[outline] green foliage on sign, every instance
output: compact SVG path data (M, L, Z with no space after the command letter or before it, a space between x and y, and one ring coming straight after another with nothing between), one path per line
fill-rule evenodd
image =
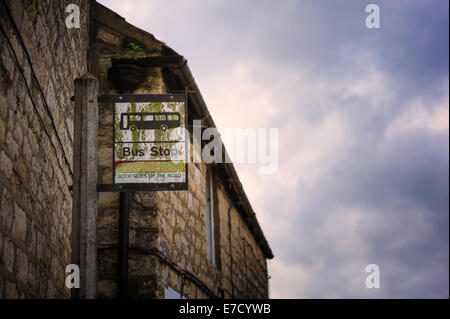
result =
M172 173L185 172L185 162L126 162L128 163L123 163L116 165L116 173Z

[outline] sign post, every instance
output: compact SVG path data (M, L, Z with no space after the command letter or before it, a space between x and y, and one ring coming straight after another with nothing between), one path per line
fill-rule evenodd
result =
M98 106L96 97L98 93L98 79L87 73L75 80L74 113L73 183L73 202L72 225L72 263L80 266L80 289L72 289L72 298L91 299L96 299L97 249L97 243L96 226L98 201L95 189L97 184L98 134Z
M120 192L119 245L118 272L118 298L128 298L128 217L131 193L137 191L188 190L188 178L189 134L187 130L187 94L148 94L136 95L132 94L114 95L99 95L99 102L112 103L114 108L112 125L113 129L112 138L113 153L112 164L112 184L101 184L97 186L98 191L115 192Z

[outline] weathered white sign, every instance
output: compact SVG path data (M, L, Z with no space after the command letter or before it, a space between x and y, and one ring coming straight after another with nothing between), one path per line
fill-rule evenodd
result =
M187 148L186 123L187 119L186 98L185 94L168 94L166 95L155 95L153 99L151 95L127 95L122 97L122 101L114 103L114 184L154 184L156 189L187 189Z

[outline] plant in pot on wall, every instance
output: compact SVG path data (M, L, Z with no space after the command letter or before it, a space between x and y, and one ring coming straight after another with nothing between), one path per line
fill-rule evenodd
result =
M133 42L129 42L123 46L127 49L126 54L132 58L124 59L113 59L112 64L109 75L111 80L115 83L122 93L130 93L134 90L144 81L146 73L146 69L140 64L139 57L145 57L145 52L143 48L137 44Z
M145 53L143 48L133 42L131 42L127 44L128 53L132 58L136 59L139 57L145 56Z

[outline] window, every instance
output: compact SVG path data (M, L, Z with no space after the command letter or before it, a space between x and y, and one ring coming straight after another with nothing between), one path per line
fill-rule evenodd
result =
M186 299L186 297L182 295L178 292L170 287L166 288L164 288L164 299Z
M206 187L205 191L206 197L205 218L206 226L207 251L207 259L215 266L215 253L214 230L214 214L213 191L213 181L212 174L208 169L206 176Z

